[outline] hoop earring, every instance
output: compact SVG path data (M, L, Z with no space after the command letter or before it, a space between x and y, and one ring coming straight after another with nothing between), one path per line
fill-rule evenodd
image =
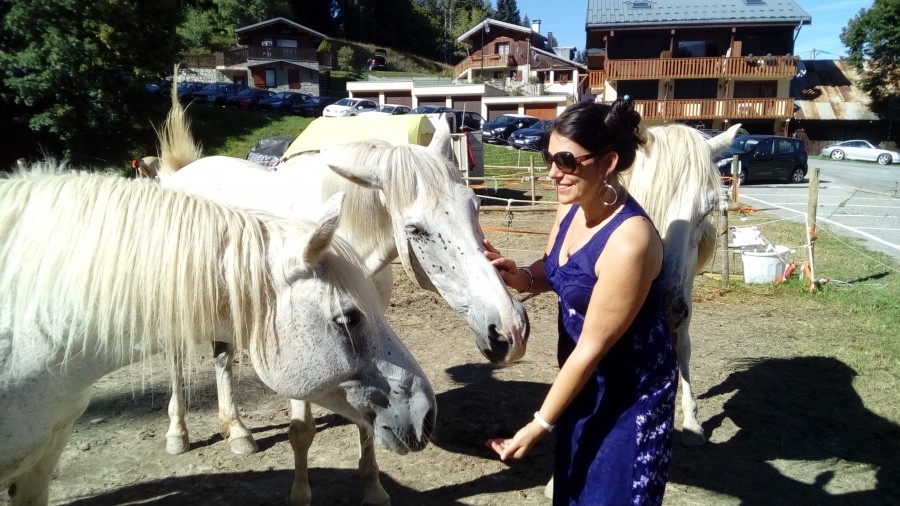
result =
M618 193L614 186L608 184L608 183L604 182L604 184L600 191L598 192L598 196L601 197L601 203L607 206L611 206L617 203L618 199ZM614 197L613 201L609 202L602 199L603 194L609 192L607 191L611 191L614 193Z

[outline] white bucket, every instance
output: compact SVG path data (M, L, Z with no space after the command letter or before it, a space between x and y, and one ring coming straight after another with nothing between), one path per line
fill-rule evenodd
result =
M782 277L790 255L790 250L787 246L775 245L765 249L757 249L750 251L742 251L741 255L743 267L744 282L750 284L758 284L773 283Z

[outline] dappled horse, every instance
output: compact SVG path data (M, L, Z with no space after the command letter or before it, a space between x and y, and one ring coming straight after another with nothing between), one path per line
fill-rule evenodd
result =
M714 154L729 145L741 124L735 125L713 138L707 138L696 129L678 124L646 128L647 144L639 150L632 169L626 172L623 181L629 192L648 213L662 237L664 248L662 275L666 292L667 316L676 346L682 390L682 408L683 412L682 443L689 445L698 445L706 442L703 430L697 418L697 406L690 379L689 364L691 353L689 330L692 303L691 296L694 278L715 252L717 235L715 221L718 217L722 186L719 172L711 159Z
M374 288L351 247L336 236L342 195L326 203L319 222L280 219L264 213L240 210L160 187L156 182L85 173L51 174L47 168L0 178L0 420L0 486L8 490L12 505L47 504L49 480L74 424L88 405L92 384L107 373L161 351L171 357L174 374L184 375L196 361L198 344L219 340L248 353L259 379L280 395L313 401L360 424L388 449L401 453L424 449L435 420L435 396L422 370L387 323Z
M524 354L529 328L524 307L509 293L493 266L484 257L483 235L478 222L479 203L473 191L462 181L457 169L445 155L450 139L449 129L442 120L430 147L414 145L393 146L381 141L353 142L314 154L295 156L277 165L274 171L242 159L222 156L203 157L191 134L182 105L175 99L161 135L160 184L203 195L231 205L268 211L283 217L310 217L320 202L336 192L346 192L345 213L338 233L353 244L367 268L374 276L385 306L392 287L391 261L399 258L409 277L420 287L436 292L466 319L475 334L475 342L482 354L493 363L506 364L516 361ZM220 426L232 452L249 453L258 449L249 430L241 423L231 392L231 350L222 345L215 351L219 394ZM360 474L364 482L366 504L381 504L390 500L380 484L371 438L360 425ZM170 453L186 452L190 447L180 408L175 403L171 409L167 448ZM296 433L314 432L314 422L309 404L293 401L289 436L293 445ZM295 488L305 483L305 461L299 463ZM297 443L295 454L305 456L307 449Z

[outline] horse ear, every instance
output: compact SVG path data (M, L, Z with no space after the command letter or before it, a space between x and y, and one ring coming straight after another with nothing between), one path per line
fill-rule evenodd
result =
M708 140L713 155L723 150L729 146L736 135L737 131L741 126L740 122L730 127L725 131Z
M338 228L339 224L343 201L345 195L342 191L333 195L323 204L321 217L316 226L308 235L308 240L303 252L303 260L305 266L312 266L318 264L320 260L331 246L334 236Z
M446 158L452 158L452 137L446 113L441 113L435 127L435 132L428 146L428 149Z
M381 176L382 168L375 166L348 166L328 164L329 168L336 173L354 183L369 189L381 189L383 186L383 181Z

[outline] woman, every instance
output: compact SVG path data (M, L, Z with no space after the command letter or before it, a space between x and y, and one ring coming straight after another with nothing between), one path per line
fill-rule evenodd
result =
M664 253L660 237L647 215L621 184L617 175L631 166L642 140L638 116L627 97L610 105L585 102L570 106L551 126L544 155L551 179L555 180L560 204L544 258L523 269L488 244L486 255L499 270L507 285L522 292L538 293L553 289L558 299L558 359L560 370L535 418L509 439L492 439L486 443L505 460L522 458L547 432L557 429L553 505L575 504L594 505L661 504L665 487L671 451L677 373L675 351L663 313L662 289L658 278Z

